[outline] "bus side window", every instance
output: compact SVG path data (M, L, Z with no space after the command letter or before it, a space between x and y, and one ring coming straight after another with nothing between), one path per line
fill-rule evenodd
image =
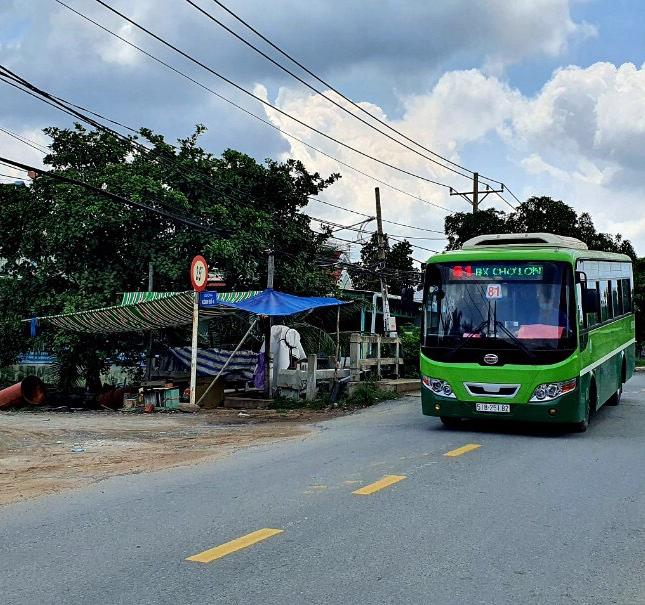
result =
M629 279L621 279L621 293L623 312L628 313L632 312L631 289L631 284Z
M610 297L609 283L608 280L599 280L597 283L598 292L600 301L600 313L599 322L603 322L609 320L611 316L610 311L611 298Z
M611 280L609 284L611 295L611 317L617 317L623 314L622 307L622 299L620 293L620 280Z
M591 328L599 323L600 323L599 314L598 312L586 312L586 327ZM588 290L595 291L597 303L595 308L600 309L598 298L599 297L598 290L598 282L594 280L589 280L587 284Z
M579 330L583 330L587 327L587 323L584 311L583 304L583 283L576 283L576 297L577 311L579 326Z

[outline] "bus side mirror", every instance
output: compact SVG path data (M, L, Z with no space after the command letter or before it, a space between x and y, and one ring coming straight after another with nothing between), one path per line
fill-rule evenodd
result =
M593 288L582 287L582 305L584 313L599 313L599 303L597 290Z
M581 284L586 284L587 282L587 276L585 272L581 271L576 271L575 274L575 278L576 284L580 283Z

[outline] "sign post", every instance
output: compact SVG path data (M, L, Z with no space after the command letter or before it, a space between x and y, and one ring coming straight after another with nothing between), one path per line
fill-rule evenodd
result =
M206 287L208 276L208 267L206 261L203 257L198 255L192 261L190 269L190 278L194 293L193 302L192 334L191 347L190 395L190 404L195 406L196 402L197 355L198 347L199 296Z

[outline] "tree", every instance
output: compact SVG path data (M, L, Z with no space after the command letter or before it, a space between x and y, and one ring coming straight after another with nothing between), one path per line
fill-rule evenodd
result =
M639 258L634 264L633 270L634 272L634 300L636 316L636 340L639 344L645 342L645 258Z
M384 274L390 292L398 295L404 287L414 282L414 270L412 256L412 248L407 239L390 246L388 236L384 235L385 259L385 269ZM378 236L375 232L361 250L361 261L358 267L350 271L355 287L362 289L374 291L380 291L381 286L379 277L380 263L378 256Z
M212 236L139 209L128 208L104 196L42 176L29 187L0 186L0 223L4 227L0 245L0 258L6 261L0 272L0 304L11 299L10 291L18 293L9 307L11 314L3 314L1 344L20 333L17 318L89 309L118 303L119 293L146 289L148 262L154 263L156 290L173 291L188 289L187 270L191 257L200 252L224 273L230 289L262 289L266 283L266 250L272 248L276 253L275 287L301 294L326 294L334 287L329 271L318 266L316 259L329 236L311 231L308 217L300 212L310 195L315 195L339 178L335 173L327 178L307 171L302 163L294 160L259 163L247 155L230 149L217 158L197 145L203 126L173 147L159 135L143 128L141 135L153 145L150 153L143 153L130 142L101 131L88 131L78 124L72 129L49 128L44 131L53 139L45 162L53 171L82 180L125 197L193 217L205 224L222 230L226 235ZM97 389L99 372L109 359L126 350L135 355L144 347L141 335L115 335L97 337L60 331L45 336L46 346L68 367L83 366L89 385ZM4 364L16 357L17 347L5 351Z
M636 253L630 241L622 239L621 234L615 236L597 231L589 214L585 212L579 214L564 202L544 196L530 198L521 204L511 213L489 209L474 213L456 213L445 218L445 232L448 239L448 249L458 249L469 239L478 235L498 233L503 234L507 233L546 232L580 239L591 249L623 253L636 260Z

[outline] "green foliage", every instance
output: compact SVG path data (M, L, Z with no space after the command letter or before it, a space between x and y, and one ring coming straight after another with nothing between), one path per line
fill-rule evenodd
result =
M258 162L246 155L230 149L217 158L198 146L201 125L174 149L159 135L143 129L140 134L152 144L151 153L134 152L131 144L104 132L88 131L78 124L72 129L49 128L44 131L53 138L45 163L57 172L83 180L128 198L199 218L203 223L226 231L229 237L216 237L175 224L172 220L125 206L108 198L42 176L30 186L0 185L0 222L3 226L0 255L6 262L0 269L0 304L4 305L0 327L0 363L10 363L27 346L18 322L20 318L89 309L118 303L121 292L147 290L147 266L152 261L155 271L155 290L167 291L187 290L189 286L187 270L191 258L199 252L224 273L230 290L262 289L266 283L266 249L276 250L276 288L300 294L327 294L334 286L329 271L315 262L328 237L311 230L308 217L300 212L310 197L333 183L339 175L323 178L317 173L310 173L296 160ZM94 336L51 330L42 342L70 372L60 372L64 383L73 383L74 368L82 367L92 388L98 388L98 373L117 355L127 350L134 362L146 346L141 334Z
M636 340L639 344L645 342L645 258L639 258L634 265L634 300L636 311Z
M615 235L597 232L589 214L585 212L579 214L564 202L541 195L541 197L532 197L518 206L514 212L508 213L491 209L482 210L476 213L456 213L445 218L445 232L448 239L448 250L459 249L466 240L479 235L501 233L543 232L578 238L587 244L590 249L624 253L636 260L636 254L629 240L623 240L621 234Z
M359 384L351 395L344 399L343 405L352 408L361 408L371 406L381 401L397 399L398 395L392 391L381 389L377 386L375 382L367 381Z
M385 244L385 273L390 293L398 295L404 287L414 282L413 276L414 270L412 256L412 248L407 239L390 246L387 234L384 238ZM349 271L356 289L380 291L380 282L378 274L380 263L378 256L378 236L375 232L366 244L362 246L360 268Z
M417 326L408 326L399 333L401 344L401 355L404 360L404 368L405 376L410 378L419 377L420 370L419 366L420 352L420 328Z

